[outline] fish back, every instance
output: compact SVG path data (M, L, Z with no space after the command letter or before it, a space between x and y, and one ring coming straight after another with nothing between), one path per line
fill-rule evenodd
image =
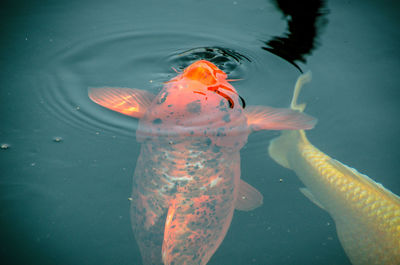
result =
M308 142L303 131L296 132L285 132L279 137L273 140L269 149L271 157L279 163L295 171L309 190L309 198L328 211L335 221L338 235L343 247L353 264L400 264L400 200L398 196L366 176L323 153Z

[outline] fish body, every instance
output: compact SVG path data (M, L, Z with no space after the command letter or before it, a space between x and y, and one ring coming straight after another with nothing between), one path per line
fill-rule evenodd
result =
M142 90L119 88L98 88L89 90L89 97L100 105L139 119L139 124L136 134L137 141L141 143L141 149L136 166L133 181L131 212L132 227L141 252L144 264L206 264L221 243L229 227L235 209L250 210L262 204L262 195L255 189L240 179L240 149L245 145L249 133L254 130L271 129L308 129L314 127L315 119L291 110L259 106L243 108L244 103L227 78L226 74L208 61L201 60L192 64L176 77L165 83L163 88L156 96Z
M233 87L226 81L226 74L210 63L201 63L188 68L185 73L166 83L163 89L152 103L139 123L137 134L137 140L142 143L141 153L134 176L136 186L133 191L132 220L134 231L145 230L160 221L164 224L161 256L164 264L205 264L218 247L226 233L233 215L240 176L240 159L239 150L247 140L247 122L239 102L239 98ZM150 244L150 249L144 252L155 251L160 252L160 248L155 248ZM211 87L219 88L224 96L218 95ZM149 235L143 235L144 241Z
M390 264L391 265L400 264L400 198L384 187L356 170L347 166L323 153L309 142L303 129L296 131L283 131L280 136L272 140L269 147L269 153L272 158L281 165L294 171L308 189L300 189L307 197L330 214L335 221L338 237L348 257L354 265ZM305 106L296 106L297 90L292 108L302 111ZM300 89L302 83L306 81L307 76L301 76L296 87Z

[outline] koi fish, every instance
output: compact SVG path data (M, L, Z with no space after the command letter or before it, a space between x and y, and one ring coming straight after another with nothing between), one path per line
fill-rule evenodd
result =
M262 205L262 195L254 188L240 179L240 149L245 145L249 133L256 130L311 129L315 123L314 118L296 111L262 106L252 106L244 109L244 102L230 83L226 73L210 62L204 60L200 60L187 67L183 72L166 83L157 96L143 90L123 88L93 88L89 90L89 97L95 102L107 108L140 119L135 139L142 144L135 170L131 204L131 220L134 234L139 246L144 264L206 264L221 243L227 232L235 208L241 210L250 210Z
M311 144L302 129L297 131L283 131L280 136L272 140L269 146L269 154L279 164L294 171L307 188L300 188L301 192L314 203L328 212L334 220L339 240L353 265L391 265L400 264L400 198L387 189L367 176L326 155ZM295 87L291 108L300 112L304 110L305 104L297 105L297 97L303 84L311 80L310 73L299 77Z

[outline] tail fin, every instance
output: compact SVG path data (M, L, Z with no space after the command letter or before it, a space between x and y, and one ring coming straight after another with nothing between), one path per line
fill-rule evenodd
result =
M288 158L287 158L290 153L296 149L299 144L304 143L309 143L307 139L303 130L293 131L282 131L281 136L276 138L271 141L268 150L270 157L276 161L279 164L284 167L291 169L291 167ZM306 103L298 104L297 100L302 87L307 83L311 81L311 73L309 70L308 72L299 76L295 85L294 91L290 107L291 109L296 111L303 112L306 106Z

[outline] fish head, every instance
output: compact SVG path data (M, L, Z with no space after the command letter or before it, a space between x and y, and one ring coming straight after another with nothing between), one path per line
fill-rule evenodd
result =
M226 74L214 64L205 60L199 60L187 67L182 73L165 83L164 87L156 97L144 116L140 121L139 128L137 133L139 142L143 137L169 135L208 137L212 138L220 145L226 145L225 141L218 141L225 136L229 136L224 139L232 137L243 137L244 141L240 140L236 145L242 146L247 139L248 130L247 129L246 117L243 113L244 101L238 94L235 88L230 84Z
M216 85L219 82L223 82L227 79L227 74L220 69L214 64L208 61L204 60L199 60L188 66L178 78L185 78L199 82L204 85L208 87Z
M184 107L195 100L200 100L200 104L204 106L206 110L212 110L212 106L217 107L226 103L229 108L242 108L239 101L240 98L236 90L228 81L227 74L220 69L214 64L205 60L199 60L189 66L180 74L166 83L166 89L168 93L174 95L169 97L169 101L175 103L176 107ZM162 102L166 96L166 92L159 95ZM178 101L174 96L179 97Z

